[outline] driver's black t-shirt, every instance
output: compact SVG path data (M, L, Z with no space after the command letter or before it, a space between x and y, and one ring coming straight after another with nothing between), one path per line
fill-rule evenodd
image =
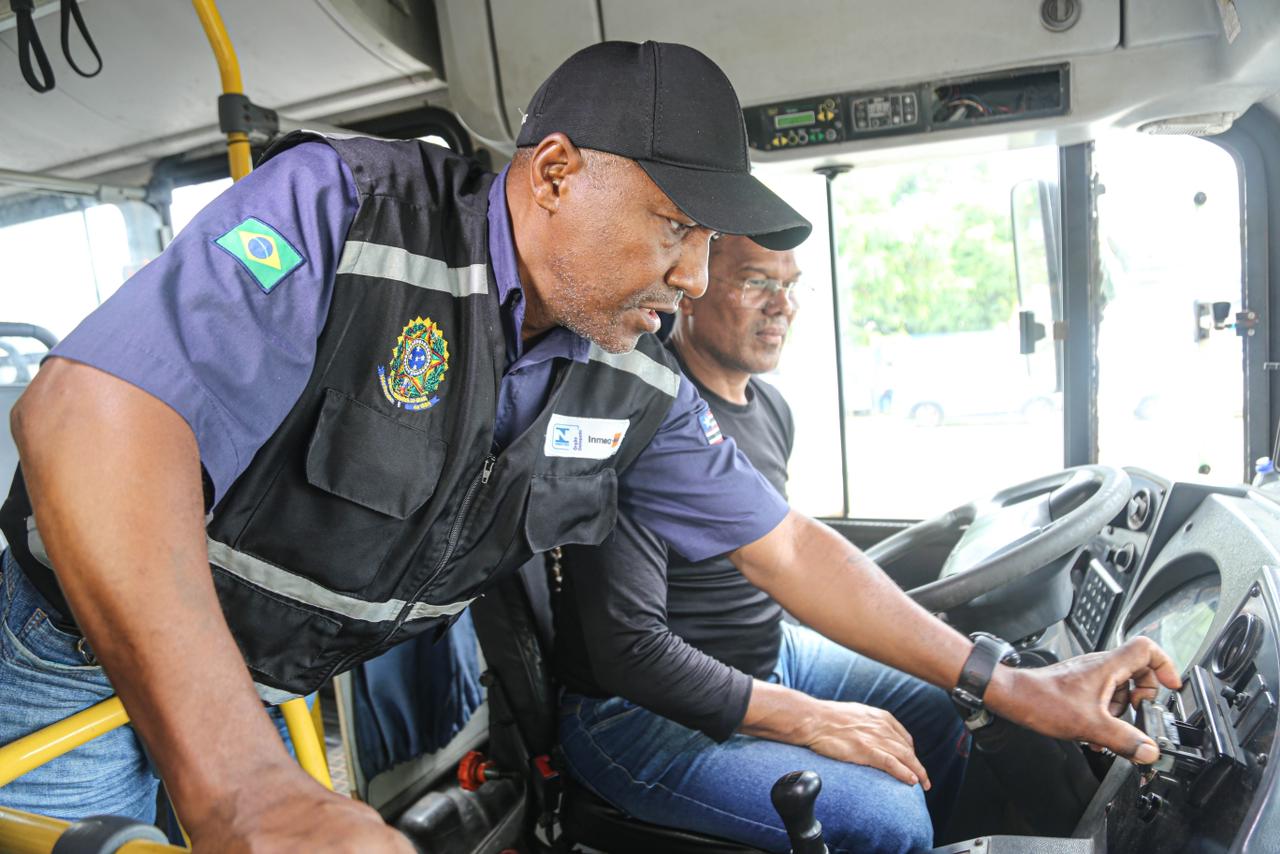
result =
M623 518L612 536L599 547L566 547L563 563L563 589L557 606L555 664L558 679L572 692L598 697L620 696L721 741L739 727L750 697L751 677L767 679L775 666L780 645L782 608L768 595L754 586L723 556L691 564L647 531ZM781 495L785 495L786 469L794 438L794 426L789 408L777 390L754 378L749 382L746 405L732 404L709 391L684 370L708 404L725 441L732 440ZM714 438L715 427L703 424Z

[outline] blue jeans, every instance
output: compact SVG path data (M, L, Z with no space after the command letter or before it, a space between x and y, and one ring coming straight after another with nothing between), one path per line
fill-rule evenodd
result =
M65 619L37 592L6 550L0 557L0 745L6 744L114 695L106 674L80 636L57 628ZM121 815L149 823L155 821L158 778L131 725L109 732L44 765L38 767L0 788L0 806L70 820L101 814ZM283 730L282 715L271 709L276 725Z
M560 713L561 750L574 777L620 809L639 820L716 836L770 851L787 852L790 844L770 800L770 787L781 775L794 770L815 770L823 780L816 810L831 852L905 852L931 848L934 828L942 828L959 792L969 747L967 734L946 692L846 649L805 628L784 623L781 648L772 681L822 699L863 703L890 711L913 736L916 751L933 784L930 792L900 782L883 771L828 758L802 747L736 734L722 744L620 698L600 700L566 693Z

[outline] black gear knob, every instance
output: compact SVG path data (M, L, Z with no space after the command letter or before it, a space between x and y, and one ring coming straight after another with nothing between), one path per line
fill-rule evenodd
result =
M814 771L793 771L779 778L771 788L771 800L782 821L790 840L792 854L828 854L823 836L821 824L815 817L815 803L822 786L820 776Z

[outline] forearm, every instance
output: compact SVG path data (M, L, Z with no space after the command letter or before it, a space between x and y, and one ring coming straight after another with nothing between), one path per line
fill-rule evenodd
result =
M224 622L207 565L199 459L193 434L179 415L144 392L88 367L51 359L14 414L14 430L40 533L77 622L105 667L189 828L235 806L226 800L269 767L286 767L289 759L261 707L238 650Z
M752 690L751 677L702 652L662 627L638 644L610 642L603 638L591 643L593 669L603 689L689 728L700 730L719 742L727 739L737 728Z
M954 686L972 645L969 640L919 606L859 550L827 526L793 512L767 537L734 553L735 564L754 583L772 595L792 614L825 636L849 648L948 690Z
M776 684L757 679L753 680L750 698L746 712L738 731L743 734L793 745L808 746L812 741L820 714L817 701L805 693Z
M667 623L666 549L652 533L625 515L620 517L614 535L601 547L570 546L563 551L563 572L567 635L581 630L580 646L588 660L595 688L628 700L718 740L729 738L740 723L750 691L751 677L703 653L672 632ZM576 629L566 618L576 616Z

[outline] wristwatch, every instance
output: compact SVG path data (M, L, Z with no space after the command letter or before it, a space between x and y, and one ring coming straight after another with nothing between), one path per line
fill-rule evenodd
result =
M974 645L964 664L957 685L951 690L951 697L967 728L972 731L985 727L995 719L985 707L984 700L985 692L996 667L1000 663L1017 664L1018 655L1011 644L989 633L977 632L970 635Z

